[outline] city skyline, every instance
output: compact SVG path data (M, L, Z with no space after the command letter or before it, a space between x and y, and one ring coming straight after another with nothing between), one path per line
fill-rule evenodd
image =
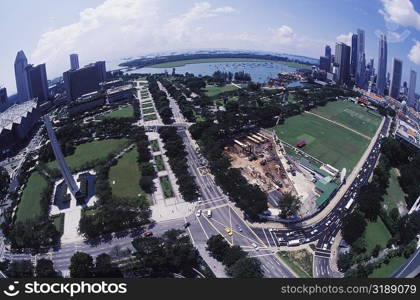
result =
M0 85L7 87L10 96L16 92L12 70L12 59L20 49L27 53L29 62L36 64L46 63L50 79L59 76L68 69L68 56L72 53L78 53L81 57L80 65L103 59L108 62L127 57L144 55L162 51L174 51L183 49L218 48L262 50L316 57L322 55L326 44L333 45L337 41L351 45L351 35L358 28L366 31L366 60L373 58L377 61L380 32L388 35L389 66L394 56L402 60L407 69L403 70L403 81L408 81L410 68L420 72L420 25L419 4L408 1L383 0L355 5L355 0L347 0L343 3L332 3L324 10L320 10L321 5L305 0L297 2L291 1L266 1L266 5L256 7L249 1L243 1L240 6L238 1L186 1L174 9L168 1L132 0L92 0L88 1L77 1L59 7L47 1L40 1L36 8L32 3L21 8L15 1L4 1L2 11L14 11L17 7L24 16L32 10L44 9L47 13L45 20L30 19L31 23L18 24L6 15L3 19L6 33L15 31L15 36L5 36L9 41L0 55ZM340 21L334 25L334 14L340 14ZM238 26L228 26L232 22ZM106 13L113 10L114 14Z

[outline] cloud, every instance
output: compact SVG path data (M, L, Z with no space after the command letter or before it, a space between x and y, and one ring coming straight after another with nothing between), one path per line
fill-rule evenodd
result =
M351 42L353 33L351 32L347 33L349 34L342 34L336 37L336 41L339 42L345 43L347 45L351 46Z
M415 43L415 44L411 49L408 55L408 58L414 63L418 65L420 65L420 42L416 40Z
M420 30L420 13L416 12L414 7L410 0L381 0L383 5L383 9L378 10L384 17L385 21L394 23L405 26L410 26Z
M57 76L69 68L68 55L74 52L79 54L82 62L87 63L97 60L110 60L123 57L135 56L156 51L181 48L203 46L206 42L204 34L196 34L205 30L200 25L202 20L236 12L234 8L228 6L222 7L213 7L207 2L196 3L184 13L169 19L164 18L159 6L160 1L152 0L106 0L104 3L94 8L89 8L82 11L77 22L42 33L36 48L29 59L35 63L47 62L48 77Z
M276 43L283 45L288 45L292 43L296 38L297 37L292 28L286 25L283 25L279 27L271 30L273 34L273 41Z

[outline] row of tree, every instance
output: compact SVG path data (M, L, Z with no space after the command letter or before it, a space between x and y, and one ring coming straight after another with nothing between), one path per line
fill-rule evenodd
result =
M159 130L160 137L161 137L164 143L164 147L166 151L166 156L168 156L170 165L172 170L175 174L177 179L177 183L179 186L179 190L183 197L187 201L191 201L195 199L198 195L198 188L193 176L190 173L188 169L187 157L187 153L182 139L177 133L177 129L174 127L161 127Z
M259 260L255 258L250 258L247 253L241 247L237 245L232 246L228 244L226 240L220 235L213 235L207 242L207 249L212 257L221 262L225 265L227 274L234 278L263 278L263 271L261 268L261 264Z
M149 90L151 94L157 110L164 124L170 124L174 123L173 115L172 111L170 107L170 103L165 92L160 90L159 86L156 80L153 76L149 76L148 79L149 86Z

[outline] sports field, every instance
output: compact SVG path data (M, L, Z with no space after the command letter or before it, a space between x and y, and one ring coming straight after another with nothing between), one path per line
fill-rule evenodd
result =
M134 111L132 107L133 106L128 106L112 112L111 112L102 116L102 118L124 118L133 117L134 115Z
M226 92L237 90L239 88L236 86L231 84L227 84L227 85L219 87L220 86L210 85L206 86L205 91L205 95L209 97L212 97L220 94Z
M125 147L129 143L128 139L122 138L124 139L112 139L106 140L94 141L77 146L74 154L70 156L65 157L66 162L71 170L80 170L86 163L107 158L108 155ZM58 165L56 161L51 162L46 165L50 169L58 169Z
M398 256L391 258L388 264L382 263L381 267L377 268L367 277L372 278L389 278L392 273L397 270L400 266L404 264L407 260L405 257L401 256Z
M366 108L351 102L339 101L330 102L325 106L321 106L311 110L311 112L319 115L331 120L335 121L361 133L370 137L373 137L377 129L381 122L382 118L380 115L375 112L371 111Z
M375 247L377 245L381 246L382 249L386 248L387 243L391 237L391 235L382 220L378 217L376 221L372 223L372 221L368 222L367 226L365 230L366 250L366 254L370 255L372 251Z
M320 160L333 166L338 169L346 168L348 173L352 170L359 160L368 145L370 141L354 132L311 114L300 114L286 119L284 124L276 126L275 130L280 139L294 146L301 140L305 140L306 144L302 150Z
M41 195L43 191L47 186L46 180L37 172L33 172L30 176L27 183L22 195L21 200L19 203L18 208L16 215L16 222L23 222L29 219L34 218L38 218L41 214L41 207L40 205Z
M112 190L113 195L120 197L138 198L139 194L146 196L146 194L141 189L139 185L140 177L140 173L137 161L138 155L137 149L134 148L128 152L123 155L118 161L117 165L110 168L109 175L109 180Z

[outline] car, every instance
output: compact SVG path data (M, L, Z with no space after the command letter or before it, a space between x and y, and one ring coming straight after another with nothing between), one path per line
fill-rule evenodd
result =
M255 243L250 244L253 246L256 251L259 251L259 248L257 244Z
M153 236L153 232L147 231L149 232L145 232L144 235L146 237Z
M287 236L293 235L295 232L293 231L289 231L291 232L287 232L286 235Z
M199 217L200 217L202 212L200 208L196 213L196 216Z
M241 227L242 226L236 225L238 231L241 232L243 231Z
M311 234L312 235L316 234L318 231L319 230L315 229L310 232Z
M213 211L209 210L207 212L207 217L210 218L212 217L212 212Z
M284 238L283 237L279 237L278 240L278 242L284 242Z
M226 227L224 228L228 235L230 236L234 235L233 234L232 230L228 227Z
M332 237L330 241L330 244L333 244L335 239L335 237Z
M328 244L326 243L324 243L322 248L323 250L327 250Z
M192 223L188 222L184 224L184 228L188 228L191 224Z
M310 240L310 238L307 238L303 241L306 243L308 243Z
M331 220L328 220L325 225L328 226L331 224Z

